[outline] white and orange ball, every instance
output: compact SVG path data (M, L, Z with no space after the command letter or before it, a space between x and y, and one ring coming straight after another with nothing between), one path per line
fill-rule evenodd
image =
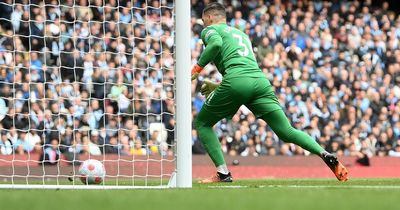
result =
M85 184L101 184L104 179L106 173L104 165L99 161L94 159L89 159L82 162L82 163L79 168L79 172L78 170L80 180Z

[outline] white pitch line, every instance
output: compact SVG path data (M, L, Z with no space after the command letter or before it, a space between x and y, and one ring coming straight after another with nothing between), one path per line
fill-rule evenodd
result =
M329 188L336 188L357 189L400 189L400 185L261 185L257 186L254 186L254 188L312 188L316 189ZM207 186L210 188L253 188L249 186L233 185L225 185L223 186Z
M222 186L208 186L208 188L247 188L250 186L235 185L226 185Z
M279 187L286 188L284 187L291 188L315 188L319 189L324 188L339 188L358 189L400 189L400 186L398 185L266 185L264 186L259 186L262 187Z

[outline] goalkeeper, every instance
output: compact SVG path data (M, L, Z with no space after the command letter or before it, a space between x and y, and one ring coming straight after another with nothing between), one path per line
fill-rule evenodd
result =
M298 145L314 154L319 155L334 173L339 181L347 181L347 169L338 161L336 156L325 151L317 142L304 132L294 129L290 124L279 103L270 83L258 66L252 50L251 42L246 34L226 24L226 14L224 6L215 2L207 5L203 11L202 17L205 27L201 33L201 37L206 47L200 57L197 64L192 68L192 80L196 79L199 74L208 63L213 62L216 66L219 72L223 75L223 80L219 85L206 80L200 91L206 96L206 100L195 121L196 128L200 139L206 150L217 168L217 173L210 178L200 181L201 183L222 182L232 182L232 177L225 162L218 138L212 127L220 120L224 118L231 118L237 111L241 105L245 105L254 113L256 117L265 120L279 138L288 143L293 143Z

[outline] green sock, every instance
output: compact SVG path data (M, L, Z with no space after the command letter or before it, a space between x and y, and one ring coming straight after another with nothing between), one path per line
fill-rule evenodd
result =
M211 123L207 121L211 119L208 118L204 112L200 112L199 115L196 120L196 126L198 137L199 137L201 142L214 163L216 167L220 166L225 164L224 154L222 152L221 145L219 142L217 135L211 126L216 123L213 122Z
M319 155L325 150L310 136L304 132L296 129L291 126L286 116L282 110L278 110L267 114L263 116L263 120L264 119L279 138L288 143L293 143L314 154Z
M197 127L198 135L207 152L211 158L216 167L225 164L225 162L223 154L220 143L215 132L214 131L212 127L206 126L199 126Z

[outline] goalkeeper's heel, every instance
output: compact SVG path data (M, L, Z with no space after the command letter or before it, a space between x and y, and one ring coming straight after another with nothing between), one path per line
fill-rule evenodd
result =
M205 183L213 183L228 182L233 182L233 180L232 176L230 172L227 174L223 174L219 172L216 173L216 174L209 178L201 180L197 183L207 184Z

